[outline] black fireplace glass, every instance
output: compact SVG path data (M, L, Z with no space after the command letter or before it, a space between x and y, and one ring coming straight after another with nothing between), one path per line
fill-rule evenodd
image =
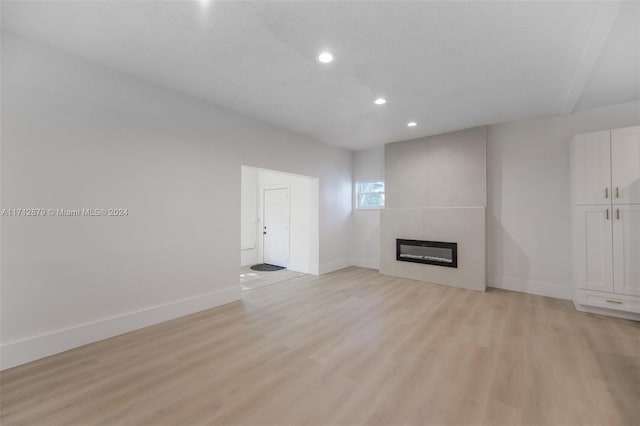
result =
M396 239L396 260L401 261L429 264L457 268L457 243L453 242L445 242L418 240Z

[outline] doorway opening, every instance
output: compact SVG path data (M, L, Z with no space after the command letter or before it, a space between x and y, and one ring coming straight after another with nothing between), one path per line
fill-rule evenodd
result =
M290 240L289 226L290 222L290 210L289 187L282 187L264 188L262 191L263 198L262 245L262 250L263 264L284 268L288 265L289 258Z
M240 283L243 290L251 290L297 278L307 274L318 275L319 227L318 179L313 177L248 166L241 166L241 242L240 265Z

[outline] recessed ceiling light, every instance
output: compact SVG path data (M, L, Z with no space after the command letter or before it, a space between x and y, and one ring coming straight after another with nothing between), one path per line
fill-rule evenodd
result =
M378 98L373 102L377 105L382 105L386 103L386 99L382 98Z
M409 127L414 127L418 124L417 123L412 121L413 122L410 122L406 125Z
M318 60L322 63L329 63L333 61L333 56L331 53L327 52L323 52L318 56Z

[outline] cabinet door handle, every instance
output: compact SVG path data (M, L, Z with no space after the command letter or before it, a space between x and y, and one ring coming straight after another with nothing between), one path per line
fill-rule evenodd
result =
M615 190L616 198L619 198L619 187L616 187Z
M609 210L607 207L606 211L606 215L605 216L606 220L609 220Z
M624 304L622 303L624 302L615 300L607 299L606 299L606 302L616 304Z
M608 187L606 187L604 191L604 198L607 199L608 199Z
M620 220L620 211L618 207L616 210L616 219L619 220Z

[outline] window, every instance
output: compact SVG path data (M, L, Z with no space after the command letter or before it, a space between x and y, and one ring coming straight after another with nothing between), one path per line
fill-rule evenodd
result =
M385 203L384 181L379 181L377 182L356 182L356 208L361 209L376 209L383 208Z

